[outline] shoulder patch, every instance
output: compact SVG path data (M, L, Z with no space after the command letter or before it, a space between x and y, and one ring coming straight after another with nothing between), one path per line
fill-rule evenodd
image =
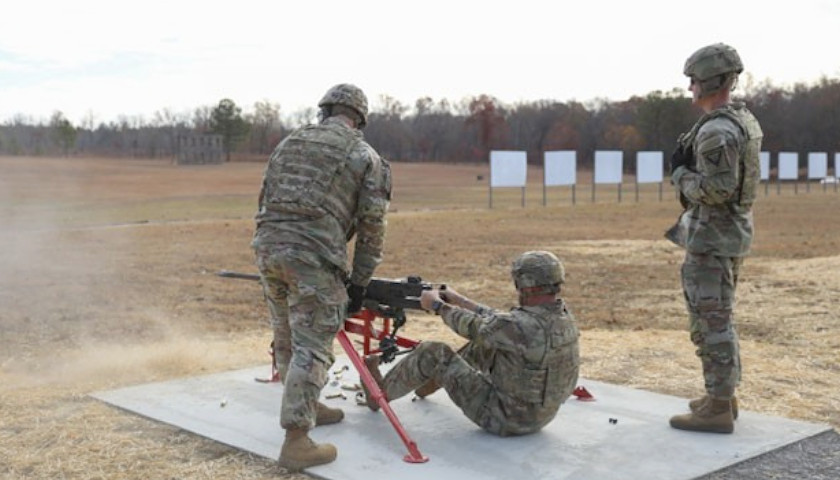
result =
M723 147L718 147L703 153L703 157L710 163L716 167L720 166L721 157L723 156Z

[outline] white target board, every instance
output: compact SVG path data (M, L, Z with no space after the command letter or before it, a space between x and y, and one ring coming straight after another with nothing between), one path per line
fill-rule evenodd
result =
M623 151L595 151L595 168L594 183L599 184L622 184Z
M661 183L663 180L663 152L659 151L639 151L637 155L636 173L637 183Z
M781 180L794 180L798 179L798 153L792 152L780 152L778 155L778 170L779 174L778 178Z
M770 170L770 152L762 151L759 156L760 164L760 180L769 180Z
M572 150L563 150L561 151L548 151L544 152L544 181L546 186L564 186L576 184L576 151Z
M491 176L490 187L525 187L527 178L527 155L525 151L490 151Z
M828 158L827 153L819 152L810 152L808 155L808 179L821 179L828 176Z

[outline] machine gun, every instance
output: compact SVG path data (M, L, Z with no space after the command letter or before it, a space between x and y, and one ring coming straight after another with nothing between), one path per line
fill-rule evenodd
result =
M424 283L419 276L410 276L403 280L392 280L377 278L372 278L365 291L365 297L362 303L363 310L354 317L364 320L365 310L375 317L393 320L393 324L384 326L386 334L379 337L379 351L382 363L389 363L398 355L406 353L414 349L417 343L397 336L397 332L406 322L405 309L422 310L419 298L424 290L430 290L434 288L431 283ZM345 321L345 330L349 330ZM445 284L440 287L445 289ZM400 351L400 347L406 348Z
M372 398L377 402L408 450L408 454L403 457L404 461L411 463L422 463L428 460L419 450L416 444L408 435L391 408L384 394L375 381L346 333L354 333L362 336L363 356L380 354L380 361L387 363L393 360L397 355L410 352L421 342L396 335L398 330L406 323L405 309L421 310L420 297L424 290L430 290L434 288L432 284L423 282L419 276L411 276L401 280L393 280L373 277L366 288L361 310L344 321L344 328L337 333L336 337L350 360L358 372ZM226 271L219 271L217 276L255 281L262 281L259 275ZM270 381L279 381L273 356L273 347L270 351L272 358L272 376ZM382 319L382 329L375 328L374 321L378 318ZM372 348L371 343L372 339L380 341L377 348ZM440 285L439 289L445 289L446 285Z
M410 352L419 342L399 337L396 332L406 324L405 310L422 310L420 299L423 290L430 290L434 288L433 284L425 282L418 276L410 276L398 280L373 277L366 288L361 311L350 317L366 323L352 322L350 318L345 320L345 331L362 335L365 355L380 354L382 363L390 363L398 355ZM222 270L217 275L221 277L260 281L260 275ZM375 318L384 319L383 330L377 330L370 325ZM379 341L378 348L372 349L370 343L373 338ZM439 287L445 290L445 284Z

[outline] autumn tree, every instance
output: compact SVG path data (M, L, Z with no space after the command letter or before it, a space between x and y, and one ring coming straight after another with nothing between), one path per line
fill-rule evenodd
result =
M543 152L551 150L576 150L580 146L584 128L589 115L581 104L575 102L565 103L549 100L540 100L533 102L519 103L507 116L507 121L511 134L511 143L518 148L527 150L530 158L535 161L542 158Z
M531 162L540 162L545 150L576 150L579 168L591 168L595 149L621 149L629 159L639 150L663 151L669 156L679 134L687 131L701 115L684 90L675 88L670 91L656 91L624 101L597 99L584 103L546 99L509 106L488 95L464 98L458 101L438 100L423 96L410 106L384 95L369 116L365 137L383 156L394 161L486 161L490 149L525 149ZM256 103L246 116L230 99L224 99L216 106L203 106L181 116L165 109L155 113L150 122L139 116L120 115L116 121L97 123L91 112L76 128L58 111L51 119L43 120L20 114L0 123L0 154L43 155L60 151L67 155L75 149L97 155L162 157L174 153L177 134L217 132L223 136L228 157L238 142L246 152L263 155L281 139L285 131L316 122L316 110L312 108L291 112L284 121L279 118L279 105L266 101ZM831 158L840 147L840 79L824 78L810 84L776 87L768 81L757 83L746 76L734 93L734 101L744 101L760 122L764 134L762 150L771 152L771 166L778 151L797 151L805 165L808 152L827 152Z
M505 122L505 113L499 101L491 96L483 94L468 100L469 115L464 122L472 134L474 139L472 155L473 159L488 159L490 150L505 147L507 126Z

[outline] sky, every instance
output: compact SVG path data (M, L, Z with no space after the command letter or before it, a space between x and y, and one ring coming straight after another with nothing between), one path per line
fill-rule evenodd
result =
M386 95L410 107L420 97L453 102L485 93L507 104L533 100L582 101L601 99L620 101L636 95L688 87L682 70L686 57L702 46L721 41L737 48L746 67L741 82L768 82L781 87L840 76L840 3L835 0L762 1L712 0L685 2L662 0L512 1L425 0L287 1L279 0L198 1L186 0L7 0L0 16L0 123L19 115L45 122L57 110L75 124L116 121L121 116L152 120L156 112L186 113L228 97L249 113L256 102L278 103L284 116L314 105L333 84L351 82L364 89L374 110Z

